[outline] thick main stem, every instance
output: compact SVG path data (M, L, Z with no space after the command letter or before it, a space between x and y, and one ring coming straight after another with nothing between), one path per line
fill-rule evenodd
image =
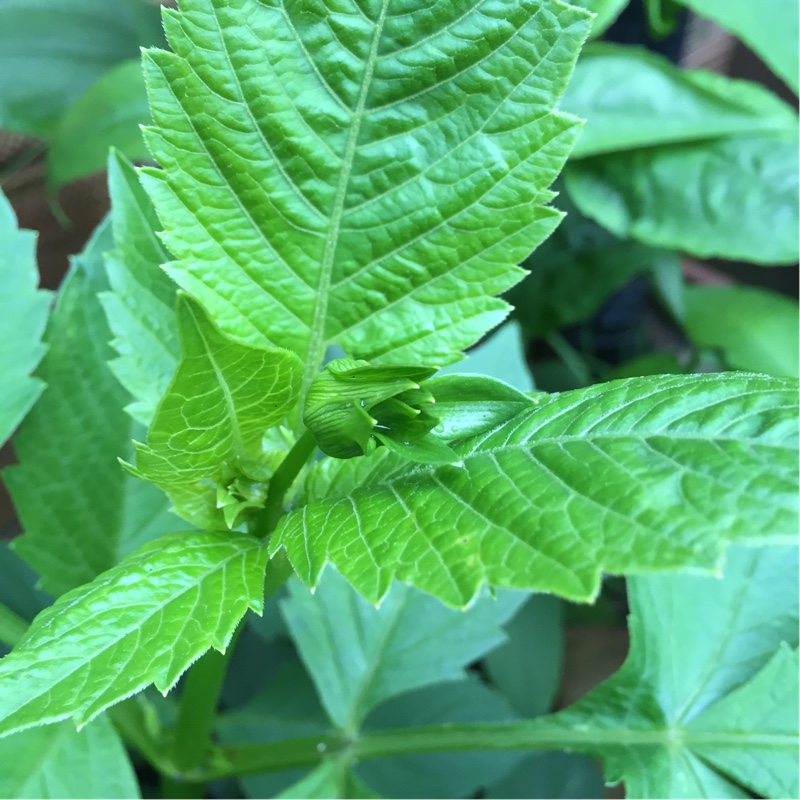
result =
M0 603L0 642L10 647L14 647L24 634L29 626L28 622L4 605Z

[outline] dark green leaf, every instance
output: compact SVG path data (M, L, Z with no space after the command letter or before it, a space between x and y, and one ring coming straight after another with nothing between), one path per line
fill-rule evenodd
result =
M528 717L534 717L549 712L552 708L561 678L563 654L563 602L557 598L545 595L533 595L506 625L509 640L489 653L484 660L484 667L493 683L519 714Z
M88 89L62 116L54 132L48 158L48 181L52 188L57 189L67 183L105 168L110 147L119 148L128 158L142 160L150 158L138 127L149 120L149 112L140 58L116 65Z
M516 798L531 800L535 798L577 800L581 798L600 798L605 796L602 774L594 760L584 756L558 752L545 752L530 754L508 775L490 786L485 796L489 798L511 799Z
M364 761L356 767L357 773L369 787L388 798L450 798L473 797L477 791L500 778L523 759L520 752L489 752L422 754ZM365 730L390 730L437 724L500 721L513 718L514 714L507 702L498 694L474 679L431 686L398 696L376 709L365 722ZM447 646L442 643L442 653Z
M370 710L388 698L428 684L464 678L464 667L504 640L501 625L525 599L523 595L510 592L501 594L499 599L482 598L465 612L453 611L427 595L403 584L395 583L378 608L366 601L334 570L328 569L315 594L296 582L290 583L290 598L282 604L282 611L302 657L317 686L322 701L332 721L346 732L355 733Z
M106 365L112 353L107 343L111 336L96 293L106 287L101 254L112 245L110 226L104 222L82 255L77 257L61 289L45 335L49 350L36 374L49 385L13 439L20 464L4 471L4 480L11 493L25 533L13 543L16 550L40 573L43 586L55 596L89 581L149 539L187 525L167 512L168 501L161 491L126 476L117 462L117 457L130 457L134 423L123 410L127 397Z

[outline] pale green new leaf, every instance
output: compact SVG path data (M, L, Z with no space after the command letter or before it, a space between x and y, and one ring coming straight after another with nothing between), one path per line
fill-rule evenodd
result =
M684 323L687 334L697 345L718 349L728 367L781 376L798 377L798 364L800 360L798 302L784 295L755 287L743 286L692 286L685 289L686 315Z
M648 148L572 162L564 173L569 194L582 212L622 238L630 237L654 246L680 250L702 257L720 257L764 264L792 264L798 261L798 143L796 129L794 133L724 138L711 142L660 148Z
M149 120L149 110L140 60L136 58L118 65L110 70L88 89L62 116L54 132L48 156L48 182L54 190L72 181L103 169L107 163L109 148L117 147L131 159L145 160L149 158L139 127Z
M532 723L531 731L539 725L572 749L604 758L607 782L624 780L629 797L747 797L732 780L762 797L796 797L798 792L798 656L783 643L796 647L798 634L797 546L754 549L731 547L723 579L695 576L666 576L634 578L629 585L632 642L629 658L618 673L576 705L556 715Z
M259 614L263 607L263 589L266 548L255 538L232 532L226 534L191 532L168 535L152 542L88 584L71 591L37 617L22 642L0 662L0 735L67 718L82 726L107 707L154 683L161 692L169 691L186 668L211 647L224 651L238 622L249 607Z
M255 348L234 343L219 332L198 305L185 296L178 298L177 319L183 358L158 408L147 436L147 445L135 443L136 463L134 474L159 486L167 492L181 515L202 527L223 530L228 526L218 505L218 488L234 477L244 475L258 481L263 437L267 429L281 422L297 402L303 365L292 352L271 348Z
M563 99L564 108L587 120L571 158L577 158L649 146L714 139L722 136L747 135L778 131L791 132L797 129L797 113L792 107L758 84L729 78L706 71L680 69L665 59L643 50L606 44L596 44L586 49L578 62Z
M79 733L71 723L64 722L19 732L0 741L0 797L63 800L70 798L140 798L137 781L123 744L107 718L100 717Z
M0 190L0 446L5 442L44 389L41 379L29 377L46 351L41 341L47 319L51 297L49 292L37 290L38 282L35 254L37 237L35 232L18 229L14 211L4 195Z
M108 160L108 178L112 207L112 224L115 249L106 255L105 264L111 291L101 293L100 298L114 337L111 343L119 355L109 365L119 381L136 400L126 408L133 417L148 426L176 368L180 355L175 312L177 287L160 267L170 259L157 235L161 228L151 202L141 186L135 171L128 161L118 153L112 152Z
M158 45L163 39L157 8L153 4L139 0L1 0L0 5L0 128L40 136L51 136L62 113L111 68L124 61L137 57L141 45Z
M446 364L507 315L508 305L495 297L523 276L516 264L554 229L560 214L546 205L553 196L548 190L580 131L577 119L554 111L589 26L589 14L555 0L487 1L468 5L452 0L423 5L413 0L343 1L333 11L306 0L183 0L180 12L165 11L165 26L174 54L153 50L146 54L145 66L155 127L146 132L147 144L164 171L144 170L145 183L165 224L165 242L178 259L167 268L178 284L199 301L227 335L246 345L276 345L299 353L305 364L305 388L318 373L327 345L339 344L348 356L377 362Z
M378 609L362 597L335 571L328 569L314 594L297 582L290 582L290 598L282 603L281 609L300 654L316 685L323 705L334 724L348 733L356 733L368 712L381 702L407 691L434 683L464 679L464 668L504 640L502 625L526 598L520 593L506 592L495 599L483 597L464 613L448 608L433 598L407 585L395 582Z
M800 83L798 76L800 69L799 41L800 37L800 11L796 0L771 0L767 3L756 3L751 0L677 0L696 12L712 19L732 32L755 52L797 93Z
M111 335L96 293L106 288L101 254L113 245L107 221L97 232L83 254L74 259L72 269L61 289L44 338L50 348L36 373L48 386L12 440L20 463L2 473L26 533L14 541L14 549L40 573L43 586L55 596L91 580L148 539L187 526L176 517L167 513L168 500L156 487L144 486L124 473L116 458L131 458L134 423L123 410L127 397L106 365L112 353L107 343Z
M484 435L457 445L463 464L432 467L413 466L379 452L317 483L307 483L307 504L284 517L272 541L272 551L284 547L300 578L314 586L326 561L332 563L365 597L378 601L395 576L458 606L468 603L482 584L551 592L582 602L596 596L601 572L622 573L721 568L726 541L764 543L794 541L797 523L797 382L743 374L638 378L542 398L537 405Z

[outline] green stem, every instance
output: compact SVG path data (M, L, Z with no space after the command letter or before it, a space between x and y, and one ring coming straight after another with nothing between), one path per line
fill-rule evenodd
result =
M0 642L10 647L14 647L26 632L29 626L28 622L4 605L0 603Z
M186 775L200 769L211 749L211 734L227 666L239 634L243 626L241 624L234 634L224 654L212 649L200 658L192 667L187 676L180 701L178 718L174 733L173 760L179 773ZM178 776L174 776L180 782Z
M731 746L742 744L744 735L734 736L700 732L670 727L647 729L625 728L611 729L570 727L552 716L531 720L502 723L447 724L369 733L352 740L341 734L311 737L221 748L214 757L212 767L204 777L208 780L294 768L310 768L331 757L344 757L360 760L429 753L512 750L560 750L591 752L602 746L674 746L676 742ZM785 736L776 741L778 745L796 747L796 738Z
M545 338L545 342L552 348L568 369L582 386L587 386L592 383L592 377L591 372L584 359L560 333L552 333Z
M263 509L258 514L254 523L254 532L261 538L265 538L274 531L284 511L283 504L285 496L300 472L316 449L316 441L307 429L287 454L271 478Z

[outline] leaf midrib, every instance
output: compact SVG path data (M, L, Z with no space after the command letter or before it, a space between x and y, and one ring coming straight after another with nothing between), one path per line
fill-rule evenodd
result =
M301 408L309 387L321 368L326 348L325 332L330 291L334 264L345 207L345 203L353 168L359 134L365 115L366 103L378 57L378 49L388 9L389 0L382 0L381 10L375 25L369 53L366 60L356 107L353 114L341 168L322 257L313 314L310 328L301 395Z

